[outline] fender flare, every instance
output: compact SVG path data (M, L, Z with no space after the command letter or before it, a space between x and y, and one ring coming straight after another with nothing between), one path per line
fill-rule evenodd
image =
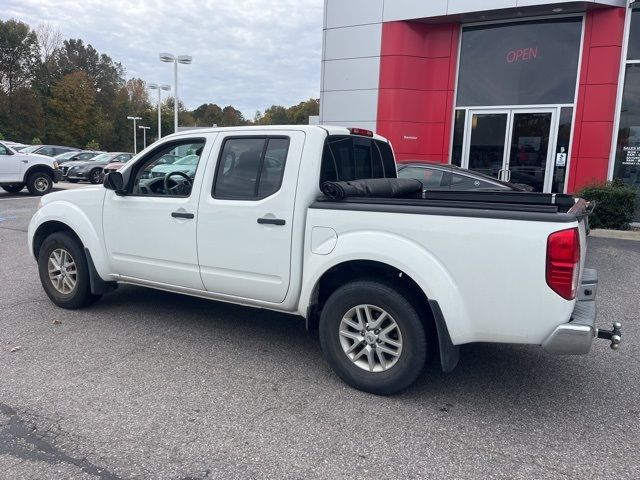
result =
M369 230L361 230L354 232L348 232L340 235L332 252L327 255L310 254L304 259L307 263L304 274L298 307L298 313L304 316L313 302L313 296L317 286L325 273L338 265L352 261L371 261L387 265L396 269L408 276L419 286L429 300L436 301L441 311L443 320L453 342L471 329L464 301L455 280L445 266L428 249L406 237L385 231Z
M55 175L54 170L51 166L44 164L37 164L30 166L24 174L22 183L26 184L28 179L30 175L36 172L45 172L49 174L54 181L55 179Z

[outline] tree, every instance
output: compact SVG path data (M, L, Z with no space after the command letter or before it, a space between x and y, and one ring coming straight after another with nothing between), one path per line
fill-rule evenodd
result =
M241 112L232 106L226 106L223 110L222 120L220 126L239 126L245 124L244 118Z
M95 91L93 82L87 73L81 71L66 75L52 87L52 95L48 102L51 113L48 135L53 141L68 145L80 145L86 143L88 134L92 111L95 100Z
M51 24L47 23L41 23L34 29L37 37L42 62L45 63L49 62L53 57L55 52L61 47L63 40L61 32Z
M10 116L13 112L13 96L16 89L29 86L39 61L39 47L36 35L27 24L14 20L0 21L0 85L8 96L8 112Z
M130 109L131 107L133 113L139 115L144 111L151 109L148 92L146 84L144 80L137 78L131 78L125 83L125 87L129 96Z
M42 144L42 140L38 137L36 136L37 137L33 137L33 138L30 143L32 144L30 145L37 145Z

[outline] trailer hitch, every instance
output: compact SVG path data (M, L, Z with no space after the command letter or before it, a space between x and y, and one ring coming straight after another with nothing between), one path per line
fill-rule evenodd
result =
M613 330L597 329L597 337L611 341L610 348L614 350L617 350L621 341L621 329L622 325L618 322L613 322Z

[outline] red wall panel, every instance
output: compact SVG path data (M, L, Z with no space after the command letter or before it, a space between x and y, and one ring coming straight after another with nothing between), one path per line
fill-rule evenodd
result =
M433 25L409 22L390 22L383 25L377 132L391 140L399 160L429 160L447 163L449 159L450 138L459 36L459 24Z
M573 131L571 161L567 186L568 192L573 192L591 183L606 181L615 115L615 101L617 97L625 14L625 8L612 8L587 12L586 18L584 41L575 122Z

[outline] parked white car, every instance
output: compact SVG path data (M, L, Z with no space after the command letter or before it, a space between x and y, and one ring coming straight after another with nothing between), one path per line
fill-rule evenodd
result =
M43 195L50 192L54 184L61 179L62 173L59 169L57 161L49 156L34 154L21 153L17 152L7 145L0 141L0 187L10 193L18 193L26 186L29 191L32 195Z
M570 196L513 192L422 192L422 185L414 179L397 179L393 151L388 141L365 130L311 126L282 126L210 129L178 133L159 140L119 170L106 176L104 186L55 193L44 197L28 228L29 249L38 261L41 283L50 299L61 308L79 308L90 304L121 282L298 315L306 319L308 327L319 325L322 348L334 371L351 386L378 394L390 394L406 387L417 378L426 362L438 352L444 372L457 365L459 346L477 341L539 345L556 354L587 354L595 335L609 338L616 349L620 341L620 328L600 332L595 327L597 272L585 269L587 202L573 200ZM181 149L198 152L198 163L187 173L176 170L152 177L163 156ZM416 196L399 194L411 182L417 183ZM339 200L341 190L348 196Z

